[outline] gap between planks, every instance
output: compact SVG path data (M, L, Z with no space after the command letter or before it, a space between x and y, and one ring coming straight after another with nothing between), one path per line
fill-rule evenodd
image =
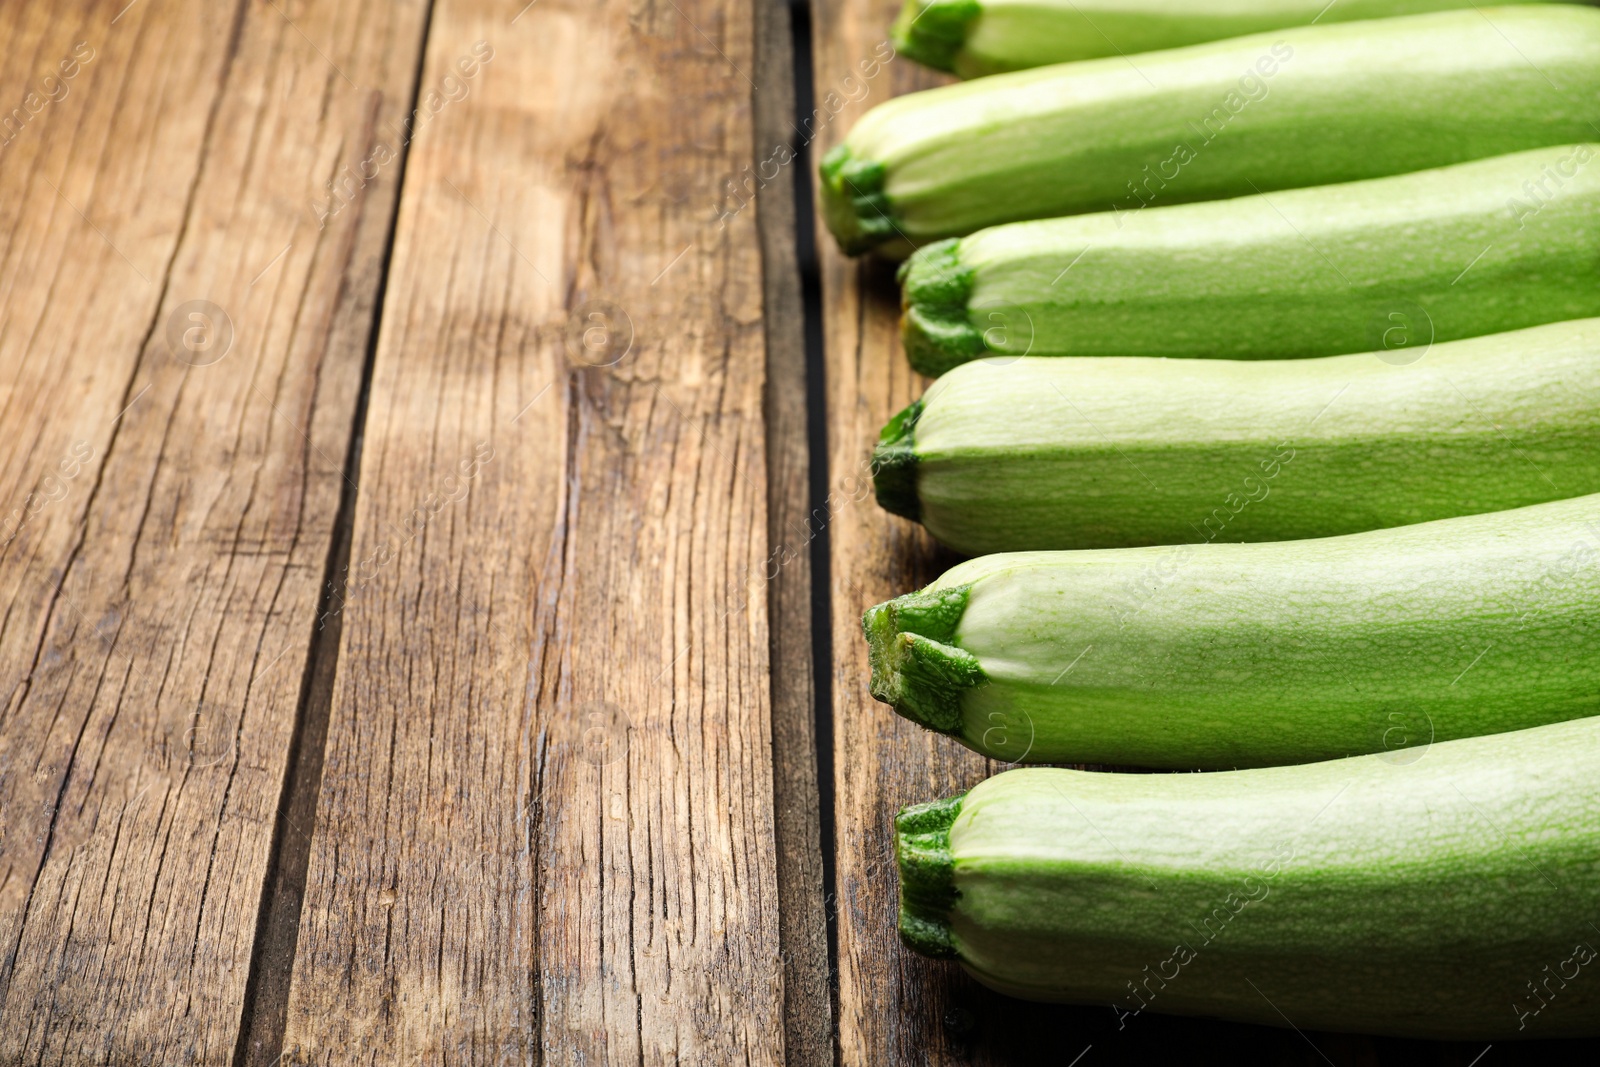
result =
M754 90L754 139L751 166L763 182L762 166L782 144L791 148L793 172L765 183L755 200L763 266L768 486L768 544L781 551L783 564L768 584L775 833L779 908L779 939L784 969L785 1058L789 1067L826 1067L834 1062L835 1025L831 992L832 948L826 914L831 876L831 758L820 747L831 736L826 661L817 659L827 640L824 587L818 585L818 560L826 576L827 522L815 520L816 486L827 482L825 443L812 432L820 426L821 322L813 269L808 302L803 268L812 238L808 151L793 144L794 122L810 104L808 8L798 3L798 27L787 0L752 0L755 6L755 52L761 84Z
M282 1060L290 989L318 799L344 613L333 608L345 599L364 431L399 212L411 142L403 143L393 179L396 192L392 199L347 453L344 462L344 482L323 577L317 627L312 637L291 742L266 879L264 884L233 1067L273 1067ZM416 114L433 13L433 0L426 0L406 115Z

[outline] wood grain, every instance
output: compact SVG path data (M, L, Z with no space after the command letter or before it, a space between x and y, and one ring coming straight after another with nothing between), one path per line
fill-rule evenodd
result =
M775 1063L783 1057L783 997L775 871L765 568L768 548L760 250L753 211L719 218L719 184L751 159L752 24L743 0L678 0L661 6L545 0L525 8L480 0L438 0L422 77L424 93L481 40L495 52L476 89L433 119L409 159L367 419L344 628L284 1048L290 1063Z
M0 497L9 513L0 554L0 678L5 683L0 758L0 1062L220 1063L233 1058L273 828L330 539L395 190L379 176L321 224L311 205L344 162L356 162L409 93L422 31L420 3L367 4L51 3L8 6L0 101L22 101L0 149L0 421Z
M842 1065L952 1063L957 1043L941 1024L970 986L959 973L904 952L895 934L897 884L889 826L898 807L961 791L985 777L985 760L895 715L868 695L869 667L859 619L865 607L926 584L946 565L920 527L882 512L871 497L869 460L878 432L890 416L920 395L926 381L910 371L899 346L892 265L844 259L819 223L828 409L833 677L839 1046ZM901 57L884 60L886 31L900 5L892 0L818 0L814 7L815 158L820 158L868 108L902 92L939 84L942 79Z
M765 414L767 423L768 504L770 657L779 929L784 968L784 1030L788 1067L833 1067L834 1045L819 802L813 639L813 624L813 546L825 526L810 514L809 403L823 404L823 397L808 398L806 330L799 273L794 168L807 165L795 132L794 40L787 0L755 0L754 154L747 164L762 244L764 338L766 346ZM735 181L735 192L743 192L747 182Z

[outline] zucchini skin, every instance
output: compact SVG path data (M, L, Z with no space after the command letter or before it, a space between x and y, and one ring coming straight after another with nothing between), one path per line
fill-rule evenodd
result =
M959 564L925 589L873 607L863 617L872 668L871 694L903 715L990 757L1010 762L1086 763L1165 768L1221 769L1307 762L1521 729L1600 713L1600 494L1505 511L1315 540L997 554Z
M1067 62L1167 49L1298 26L1412 15L1462 7L1465 0L1342 0L1330 7L1326 0L1247 0L1199 5L1186 0L907 0L890 36L897 51L921 63L968 78ZM1499 6L1536 0L1501 0Z
M1026 358L998 365L980 361L955 368L885 427L872 463L879 503L894 513L920 521L938 540L967 555L1012 551L1317 538L1501 510L1600 491L1600 319L1581 319L1419 348L1302 360L1256 361L1125 358Z
M1207 774L1130 775L1041 768L1007 771L958 798L904 810L897 820L902 939L922 954L956 959L985 986L1028 999L1112 1005L1122 1026L1142 1011L1211 1016L1270 1025L1444 1039L1579 1036L1600 1034L1600 984L1591 980L1600 936L1600 719L1586 719L1502 735L1437 744L1414 764L1400 765L1372 756L1300 766Z
M902 338L913 368L934 376L976 358L1034 355L1215 357L1237 359L1305 358L1391 348L1407 329L1434 343L1600 314L1600 144L1558 146L1394 177L1118 215L1106 213L999 227L923 249L903 265ZM1543 182L1546 196L1528 191Z
M1296 28L1142 55L1133 63L1121 56L1005 74L893 98L868 111L820 163L823 215L844 251L903 255L916 245L1011 221L1229 197L1397 174L1593 137L1600 116L1600 11L1568 4L1535 4Z

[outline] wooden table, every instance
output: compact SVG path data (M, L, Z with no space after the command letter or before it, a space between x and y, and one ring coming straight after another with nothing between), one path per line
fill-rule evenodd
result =
M816 11L753 0L18 0L0 15L0 539L0 1064L60 1064L1143 1063L1158 1054L1210 1062L1471 1064L1484 1050L1147 1018L1119 1033L1108 1009L1041 1009L1003 1000L897 946L888 820L897 806L966 788L994 768L868 700L860 609L928 580L950 560L872 503L863 465L879 424L923 387L899 356L890 271L812 248L810 165L871 103L936 81L886 48L894 0L817 0Z

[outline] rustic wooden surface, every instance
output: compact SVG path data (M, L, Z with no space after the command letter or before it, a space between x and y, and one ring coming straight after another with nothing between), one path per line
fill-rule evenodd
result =
M420 3L292 4L294 18L268 4L158 0L135 5L52 1L6 6L0 96L13 120L0 153L0 293L1 499L9 515L0 552L0 672L6 695L0 737L0 1063L220 1063L234 1056L279 801L341 486L394 189L380 181L320 229L310 203L410 94L422 24ZM215 310L191 320L194 300L211 301L231 321L231 343Z
M754 211L715 222L716 189L752 157L752 12L741 0L679 0L659 6L548 0L522 8L478 0L436 2L421 81L425 93L484 41L494 54L468 96L437 116L411 147L366 422L342 638L283 1049L292 1063L776 1063L783 1059L783 995L773 817L766 568L768 537L761 254Z
M786 0L755 3L754 156L749 172L757 186L755 204L762 245L767 429L769 584L774 795L780 940L784 966L786 1062L792 1067L833 1067L834 1055L817 753L814 642L827 635L813 633L813 554L826 526L810 514L806 323L798 272L796 169L804 165L804 156L779 164L795 147L794 28ZM731 193L742 194L748 180L736 180Z
M881 422L922 390L898 349L891 268L846 261L820 241L820 280L809 275L809 166L871 104L939 80L886 49L897 0L822 0L799 6L800 51L785 0L52 0L0 7L0 952L0 1064L827 1064L1364 1063L1582 1062L1583 1045L1451 1047L1144 1017L1118 1032L1108 1011L1035 1007L997 997L898 946L889 820L898 806L963 789L997 768L870 701L859 611L926 582L951 562L913 527L876 509L865 462Z
M957 1054L967 1019L955 1015L972 996L972 986L948 966L931 963L902 950L894 933L897 887L890 823L898 807L964 790L986 776L986 760L891 713L868 695L869 665L859 620L865 607L928 583L948 564L919 526L884 514L872 498L868 463L878 431L891 416L920 395L927 382L909 369L899 345L892 265L873 260L846 260L823 231L819 232L829 444L829 530L831 554L838 998L839 1046L843 1065L946 1063ZM814 7L814 90L817 130L813 156L819 159L868 108L898 94L943 83L945 79L893 54L884 35L899 5L891 0L823 0Z

